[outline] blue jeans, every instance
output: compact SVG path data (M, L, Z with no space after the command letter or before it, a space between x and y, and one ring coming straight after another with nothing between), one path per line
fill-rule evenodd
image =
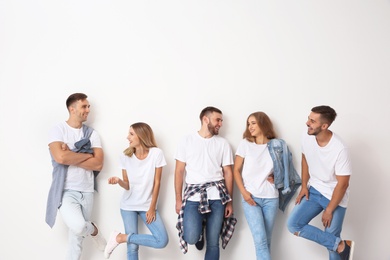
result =
M146 222L146 211L129 211L121 209L121 214L124 224L125 229L125 233L128 234L127 249L127 260L138 260L138 253L139 245L151 247L156 248L164 248L168 243L168 235L163 222L157 210L156 213L156 219L148 225ZM150 231L152 235L146 234L138 234L138 215L140 217Z
M336 251L337 247L341 240L340 236L343 222L346 211L346 208L338 206L334 211L330 227L325 228L324 231L309 224L311 220L325 210L330 201L322 195L317 190L310 186L309 193L309 201L304 197L299 204L296 205L288 218L287 225L290 232L299 236L315 242L327 248L329 252L329 260L340 260L339 254Z
M79 260L81 256L82 248L82 243L85 237L93 233L95 229L90 220L92 212L93 206L94 196L93 192L82 192L71 190L65 190L63 194L62 203L59 209L62 219L69 229L69 233L68 238L69 242L66 259L69 260Z
M220 234L224 218L225 206L221 202L221 200L209 200L209 204L211 209L211 212L203 214L200 213L198 207L199 209L200 202L190 201L187 200L184 210L183 221L183 238L187 243L192 245L199 241L202 230L202 223L204 218L206 221L205 235L206 239L206 247L205 260L218 260L220 253L219 248L219 244Z
M271 256L270 252L271 248L271 242L272 232L277 214L278 209L279 205L279 198L275 198L265 199L253 197L254 201L256 202L256 206L252 206L243 200L242 199L242 203L245 215L247 221L253 237L256 253L256 258L259 260L271 260Z

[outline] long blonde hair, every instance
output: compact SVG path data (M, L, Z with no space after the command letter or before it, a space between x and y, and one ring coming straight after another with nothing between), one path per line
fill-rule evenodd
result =
M135 123L130 126L138 137L140 141L141 146L144 148L149 149L147 148L157 147L153 131L149 125L145 123L141 122L137 122L139 123ZM130 157L135 153L136 148L132 147L128 147L128 148L124 150L124 154Z

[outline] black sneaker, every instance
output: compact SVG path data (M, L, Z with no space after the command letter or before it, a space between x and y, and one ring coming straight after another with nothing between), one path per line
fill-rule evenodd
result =
M199 241L195 243L195 246L198 250L202 250L204 246L204 240L205 228L206 222L207 221L203 220L202 225L202 233L201 233Z
M353 258L354 245L354 241L350 240L344 240L345 247L343 251L339 253L341 260L352 260Z

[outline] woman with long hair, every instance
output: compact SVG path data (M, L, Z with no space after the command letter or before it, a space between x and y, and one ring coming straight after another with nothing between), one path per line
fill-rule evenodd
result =
M241 141L237 149L234 166L234 179L241 193L244 212L246 218L253 237L257 260L271 260L271 242L272 232L277 214L278 208L284 210L287 204L301 183L300 178L293 166L290 152L284 140L277 138L271 121L267 115L263 112L255 112L248 116L245 130Z
M104 252L105 257L109 258L114 249L121 243L127 243L127 260L138 260L138 253L139 245L157 248L164 248L168 242L168 235L162 220L157 210L157 204L163 167L166 163L162 150L157 147L153 132L150 126L145 123L140 122L131 125L128 133L129 146L120 157L120 165L122 169L122 179L118 177L111 177L107 180L109 184L119 184L124 190L120 205L121 213L125 229L124 234L114 230L111 234ZM138 216L143 220L151 234L138 234Z

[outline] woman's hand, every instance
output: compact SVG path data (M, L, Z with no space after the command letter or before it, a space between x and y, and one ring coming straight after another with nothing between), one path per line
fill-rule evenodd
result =
M118 184L120 180L120 178L118 177L110 177L108 180L108 184Z
M252 195L250 192L246 191L242 194L242 195L245 202L247 202L249 205L254 206L256 205L256 202L253 200Z
M149 224L156 220L156 213L155 209L149 209L146 213L146 223Z
M274 174L273 173L271 174L267 177L267 181L271 183L272 184L274 184Z

